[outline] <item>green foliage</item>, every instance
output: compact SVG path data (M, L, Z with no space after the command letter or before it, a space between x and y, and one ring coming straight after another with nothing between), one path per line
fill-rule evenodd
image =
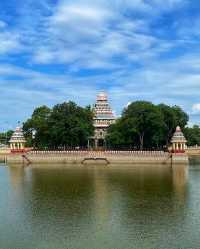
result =
M189 120L189 118L188 114L183 111L179 106L175 106L171 107L175 115L176 126L177 125L178 125L182 128L180 129L184 129L184 128L187 124Z
M39 148L43 148L47 147L53 148L57 148L61 146L85 146L87 143L87 139L92 135L94 130L92 120L93 122L93 115L90 107L84 108L77 106L74 102L69 102L56 105L51 109L45 106L40 107L35 109L33 113L31 118L27 120L24 124L24 129L29 145L35 146ZM32 138L32 132L35 131L35 139Z
M46 106L42 106L37 108L36 108L33 113L31 118L26 121L23 126L23 128L27 142L27 146L36 146L39 148L48 147L50 142L49 120L51 113L51 109ZM35 137L33 140L33 133L35 130Z
M200 146L200 127L197 125L192 126L194 127L189 127L185 128L184 133L187 140L187 144L190 146L194 146L196 145Z
M13 131L11 130L8 131L3 133L0 133L0 144L4 144L8 145L9 143L9 141L13 133Z
M117 120L115 124L111 125L108 130L107 139L107 144L112 147L119 148L125 147L126 148L151 149L162 148L168 145L177 125L184 129L188 121L188 116L179 106L170 106L163 104L155 105L150 102L144 101L135 101L123 110L122 117ZM25 122L23 128L27 141L27 146L34 146L38 148L54 148L65 147L86 146L88 138L92 136L94 131L93 122L93 113L90 106L84 108L77 106L74 102L69 102L56 105L51 109L46 106L42 106L35 109L30 119ZM196 144L200 144L200 140L198 140L200 136L199 127L185 128L186 135L190 145ZM35 136L33 139L33 132L35 132Z
M118 147L122 146L129 147L134 147L140 149L152 149L161 148L168 145L172 135L177 125L181 126L183 128L187 124L188 120L188 116L180 107L176 106L171 107L163 104L155 105L150 102L142 101L137 101L132 103L123 111L122 116L116 123L109 128L107 138L108 144L113 147Z

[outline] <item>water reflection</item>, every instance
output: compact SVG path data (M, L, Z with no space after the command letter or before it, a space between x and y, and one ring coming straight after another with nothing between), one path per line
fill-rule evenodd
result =
M23 192L24 187L24 183L26 171L25 172L24 167L14 166L13 167L9 167L8 169L9 173L9 177L12 189L14 192L19 193Z
M188 176L188 166L182 165L177 165L173 167L172 176L173 174L173 185L174 191L178 199L184 203L186 199L187 192Z
M101 224L102 224L106 223L109 219L111 212L111 198L112 200L111 194L109 190L109 184L106 173L108 169L107 168L100 168L99 170L98 165L94 170L94 179L93 177L94 183L94 191L95 199L94 197L95 203L94 207L95 213L96 223Z
M183 224L185 205L187 201L187 194L188 168L184 166L171 167L163 166L147 166L127 167L124 165L120 167L110 166L88 166L61 168L57 166L53 168L18 168L10 167L9 170L10 181L14 191L23 196L20 200L20 205L23 211L23 220L31 226L31 234L37 239L45 235L49 240L56 235L58 239L66 240L70 240L72 244L82 239L93 239L98 236L112 240L112 236L123 234L123 232L136 239L150 236L159 232L163 236L167 228L174 229Z
M146 166L130 167L104 167L100 166L94 167L84 167L76 168L70 167L66 169L57 167L58 168L29 168L9 167L10 181L14 191L26 190L25 194L30 196L36 206L44 207L47 203L54 208L58 205L65 213L76 214L81 203L80 213L84 210L84 205L86 210L93 208L105 211L105 215L109 215L109 209L116 197L119 202L123 201L120 205L126 207L126 203L123 202L127 200L132 202L133 206L136 210L143 209L147 206L155 210L157 207L157 201L166 198L179 198L184 203L187 192L188 168L184 166L180 165L172 168L163 166L148 167ZM51 212L48 208L45 212ZM151 199L151 203L147 202ZM173 193L177 194L174 197ZM37 210L37 207L32 208Z

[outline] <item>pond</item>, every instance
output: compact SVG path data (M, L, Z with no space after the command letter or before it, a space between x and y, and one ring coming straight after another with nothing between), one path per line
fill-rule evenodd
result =
M199 248L200 238L200 165L186 167L178 166L172 169L166 166L143 166L127 167L123 165L121 167L103 166L62 167L57 165L46 167L33 167L21 168L2 165L0 171L0 249L7 249L112 249L131 248L154 249L161 248L166 249L170 248L185 249Z

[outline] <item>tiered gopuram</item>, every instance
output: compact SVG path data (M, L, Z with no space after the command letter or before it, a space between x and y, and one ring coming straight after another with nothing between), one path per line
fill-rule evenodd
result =
M109 104L107 94L104 92L102 92L97 95L96 103L95 103L93 108L94 112L94 123L95 131L94 135L91 139L92 141L91 145L95 147L96 148L101 147L105 147L106 145L106 141L105 139L107 130L110 125L114 123L116 119L112 110Z

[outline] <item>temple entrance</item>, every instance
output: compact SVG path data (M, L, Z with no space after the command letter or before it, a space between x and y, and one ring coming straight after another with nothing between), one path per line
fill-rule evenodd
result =
M88 149L92 149L101 150L105 148L105 144L106 144L104 139L91 139L89 140L88 141Z
M105 144L104 139L98 139L98 148L103 148Z

